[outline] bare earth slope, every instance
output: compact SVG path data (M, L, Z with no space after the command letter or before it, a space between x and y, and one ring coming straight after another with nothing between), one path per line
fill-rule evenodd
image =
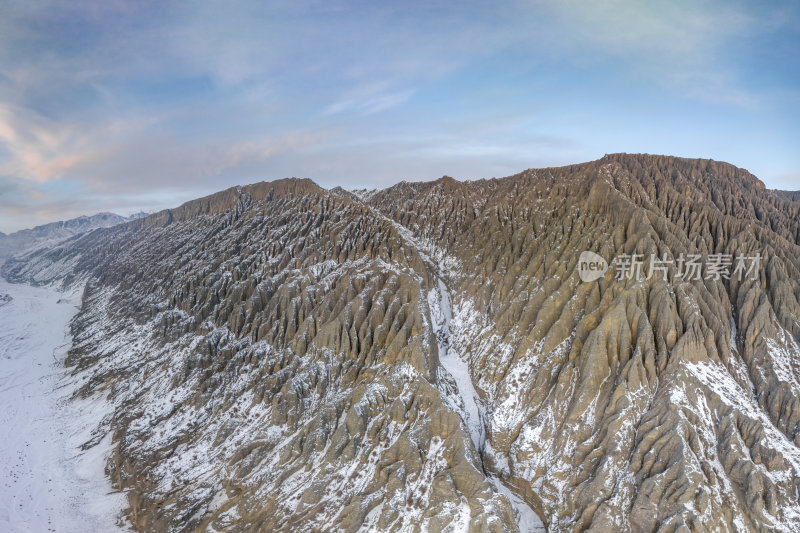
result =
M793 194L769 191L750 173L720 162L619 153L584 165L530 171L509 178L462 183L447 177L432 183L405 183L372 193L323 190L308 180L285 180L231 189L131 223L95 232L3 267L8 279L41 283L89 278L82 309L72 325L74 345L67 363L88 377L82 395L107 394L116 409L111 425L116 452L106 468L116 486L128 491L130 519L141 530L209 531L306 530L510 531L536 529L534 510L550 531L800 531L800 203ZM616 280L613 267L600 280L582 284L575 269L584 249L610 259L625 254L762 256L756 279L679 279L673 264L666 278Z

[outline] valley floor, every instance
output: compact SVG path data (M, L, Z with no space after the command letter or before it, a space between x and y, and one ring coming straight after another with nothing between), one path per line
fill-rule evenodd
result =
M110 448L109 436L84 452L80 447L92 437L92 432L104 415L107 408L100 402L79 402L67 400L76 383L65 378L62 362L69 345L66 326L76 312L81 293L65 294L50 289L11 284L0 278L0 427L0 530L7 532L44 532L125 531L118 523L118 516L125 503L123 494L113 491L104 473L105 456Z

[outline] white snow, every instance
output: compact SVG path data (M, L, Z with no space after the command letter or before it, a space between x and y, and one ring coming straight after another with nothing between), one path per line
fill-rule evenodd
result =
M110 448L110 435L106 435L98 444L84 451L79 448L92 437L92 433L108 410L105 402L98 400L73 401L69 399L75 384L66 379L62 362L69 345L66 326L76 312L80 297L79 289L67 294L50 289L10 284L0 278L0 294L9 294L13 299L0 307L0 390L2 437L0 448L0 468L3 472L0 490L0 532L44 532L127 531L117 520L125 503L123 494L114 492L104 473L105 458Z
M428 303L437 340L440 364L456 383L458 398L445 398L459 413L468 429L475 448L480 454L485 446L485 435L484 416L479 395L473 384L466 358L454 348L451 338L463 333L451 329L458 326L460 322L454 323L450 295L443 281L437 277L437 287L428 293ZM522 498L515 494L497 478L489 477L496 489L507 498L513 509L521 533L538 533L547 531L540 518Z
M373 189L368 189L364 188L362 189L355 189L348 191L351 193L363 202L367 202L377 194L383 190L379 188Z
M773 423L767 414L761 409L756 400L744 391L732 378L719 363L693 363L682 361L682 365L694 375L699 381L707 386L721 401L737 410L740 414L760 423L765 435L762 444L765 448L777 450L790 466L786 471L774 470L766 473L778 483L792 481L800 470L800 449L780 430Z
M444 368L453 378L456 383L459 395L464 408L462 415L476 449L481 451L485 439L484 426L479 405L480 398L472 382L467 361L458 353L450 347L450 324L452 320L452 311L450 297L446 287L442 280L438 278L438 287L428 293L428 301L435 334L437 338L439 356L440 362Z
M545 533L546 529L540 518L524 500L513 492L500 480L496 478L489 478L500 493L506 496L513 508L517 521L519 529L521 533Z
M772 368L779 380L789 385L795 393L800 392L800 383L797 376L800 371L796 354L800 353L800 348L794 339L793 335L787 331L779 324L775 323L779 338L777 340L769 338L765 339L766 344L769 351Z

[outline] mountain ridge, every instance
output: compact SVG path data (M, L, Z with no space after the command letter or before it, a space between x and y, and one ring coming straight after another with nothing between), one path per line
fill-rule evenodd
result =
M0 233L0 259L16 254L24 253L41 246L50 246L75 235L96 229L116 225L148 216L148 214L143 212L136 213L126 217L108 212L103 212L93 215L84 215L71 219L44 224L27 229L23 229L9 234Z
M485 185L490 187L510 180L521 179L534 173L555 172L583 172L596 166L611 162L621 162L642 164L653 163L664 165L679 163L689 168L700 165L715 169L716 174L722 170L725 177L739 179L759 189L767 190L764 183L748 171L725 162L719 162L712 159L697 159L663 155L645 154L613 153L604 155L601 159L586 162L553 167L530 168L506 177L460 181L449 176L430 181L402 181L382 189L374 189L375 193L386 192L392 193L409 187L413 190L424 189L442 184L452 185L456 190L460 188ZM270 194L281 196L293 194L305 194L323 191L331 192L349 197L354 200L361 200L356 196L341 187L325 189L311 179L291 177L251 183L246 185L238 185L192 200L185 202L178 207L165 209L148 215L161 223L177 218L181 220L188 216L203 214L212 214L221 211L233 209L240 196L244 194L258 200L264 199ZM773 192L782 196L791 196L794 192L773 190Z
M111 431L115 452L106 467L116 487L128 492L130 522L139 530L289 530L293 529L514 531L527 526L519 518L535 511L549 531L610 531L798 530L800 477L800 211L796 201L769 190L749 172L721 162L621 153L583 164L527 171L502 179L403 183L368 194L325 190L308 181L290 180L229 189L169 212L87 234L4 265L9 280L86 285L82 308L72 326L70 371L84 380L80 395L108 395L116 413L99 434ZM618 257L762 256L755 278L684 278L675 263L667 266L665 276L619 277L612 267L596 282L582 282L576 269L581 251L593 251L610 262Z

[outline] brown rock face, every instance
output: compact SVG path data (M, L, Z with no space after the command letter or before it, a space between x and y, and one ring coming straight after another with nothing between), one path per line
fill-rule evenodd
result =
M128 517L140 531L307 531L503 531L530 530L534 510L550 531L800 531L800 203L796 194L768 190L751 173L720 162L617 153L587 164L525 172L499 181L403 183L382 191L327 191L306 180L286 180L231 189L125 225L94 232L52 250L6 264L4 274L13 281L87 283L82 310L73 323L74 344L68 362L85 383L79 394L108 396L115 413L101 428L112 432L116 450L106 469L115 484L129 493ZM617 279L614 265L597 281L582 282L576 269L581 251L592 251L609 261L634 255L645 258L641 277ZM684 276L678 260L651 273L650 258L696 257L704 265L731 256L730 276ZM735 258L759 256L761 261L747 276L734 275Z

